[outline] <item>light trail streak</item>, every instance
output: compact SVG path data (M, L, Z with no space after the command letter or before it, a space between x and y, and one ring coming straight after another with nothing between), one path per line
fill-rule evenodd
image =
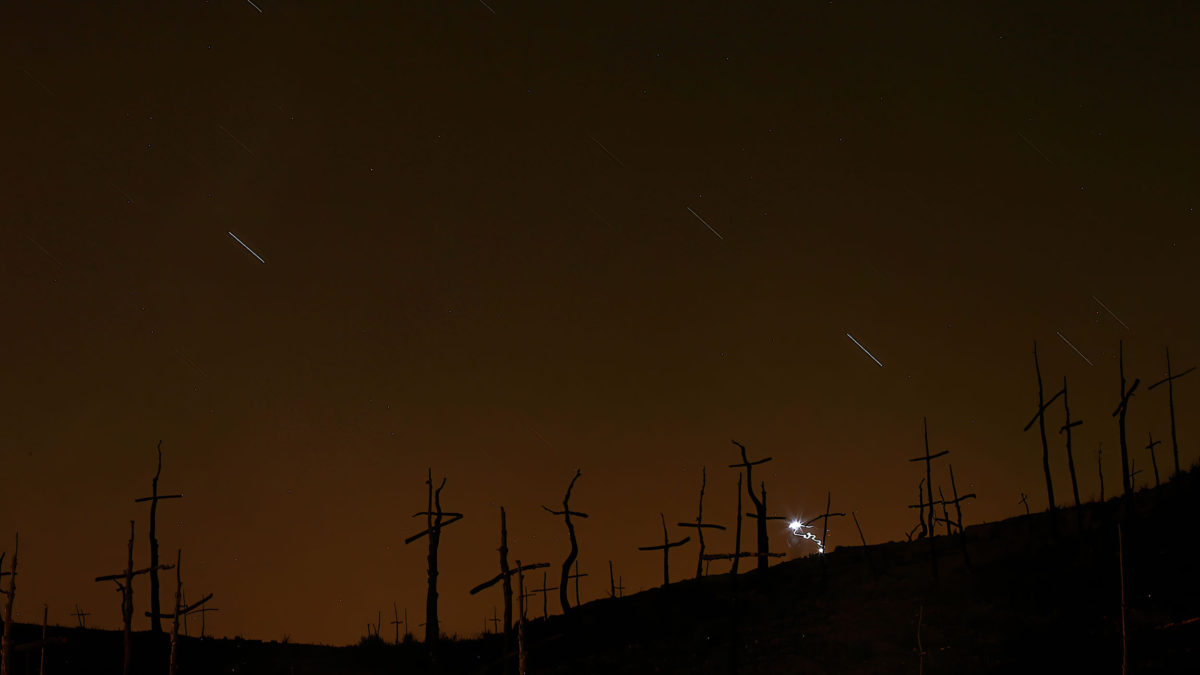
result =
M720 239L723 241L723 236L718 232L710 225L689 206L687 210L708 228L712 232Z
M261 15L263 12L263 10L251 0L247 0L248 3L257 10Z
M1095 296L1093 294L1092 299L1095 301L1107 312L1127 330L1130 330L1129 327L1102 302Z
M884 365L875 357L860 343L851 335L847 331L846 336L850 339L865 353L881 367Z
M1084 355L1068 340L1060 332L1056 331L1056 334L1082 358L1091 366L1095 365Z
M817 544L819 553L824 554L824 549L823 542L810 532L799 532L803 529L810 529L815 526L806 525L801 521L797 520L793 520L789 525L792 535L804 539L811 540Z
M265 264L265 260L254 251L235 235L230 231L227 233L232 237L248 251L262 263Z

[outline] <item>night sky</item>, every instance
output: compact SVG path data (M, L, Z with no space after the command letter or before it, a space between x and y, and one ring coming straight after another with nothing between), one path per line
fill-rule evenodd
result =
M442 536L441 612L445 632L479 633L500 592L466 593L497 572L498 506L507 506L512 558L560 564L568 549L563 522L540 507L559 504L572 473L582 469L571 506L592 516L578 524L585 601L608 593L608 559L631 592L660 582L662 557L635 548L661 542L660 511L670 523L694 519L702 466L708 467L707 520L733 525L738 440L762 458L771 512L798 517L820 513L831 490L835 510L856 511L871 543L902 538L913 523L924 415L934 450L949 449L960 490L978 492L966 520L996 520L1047 505L1037 432L1021 433L1037 406L1031 347L1037 339L1049 395L1069 376L1082 497L1097 495L1096 447L1103 442L1107 494L1119 489L1117 341L1124 340L1127 375L1143 379L1130 405L1129 437L1141 484L1152 480L1146 433L1169 440L1166 389L1144 390L1165 374L1165 346L1177 371L1200 362L1200 258L1196 2L571 2L492 0L337 2L6 3L0 11L0 235L0 543L21 532L17 618L71 624L74 604L93 613L88 625L119 627L119 594L92 578L123 569L129 519L138 519L137 562L147 562L146 507L158 439L164 442L163 492L184 492L158 511L163 558L182 548L188 597L215 592L210 633L340 644L356 641L382 608L387 638L393 600L423 622L425 545L402 540L424 528L425 468L448 478L442 505L466 516ZM1200 379L1175 387L1182 462L1200 459ZM1057 500L1071 498L1057 404L1048 416ZM804 556L815 549L773 523L773 548ZM695 571L692 543L672 555L677 578ZM147 627L148 583L135 590L136 629ZM852 522L833 521L832 546L857 541ZM732 535L714 535L709 551L730 550ZM934 481L949 486L942 460Z

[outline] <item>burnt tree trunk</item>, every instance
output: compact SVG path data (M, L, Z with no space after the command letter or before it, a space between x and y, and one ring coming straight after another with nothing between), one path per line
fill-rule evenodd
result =
M161 611L160 600L160 585L157 568L159 564L159 554L158 541L156 537L156 512L158 500L157 488L162 466L161 439L157 447L157 463L156 472L152 481L152 498L150 502L149 531L149 550L150 582L151 630L154 635L162 635L161 619L159 617ZM175 674L172 666L171 675Z
M133 649L132 638L133 592L133 582L134 574L133 553L135 529L134 521L130 520L130 537L128 543L127 565L124 575L124 587L122 594L123 643L124 647L123 675L130 675L132 671L132 653Z
M762 482L763 499L761 500L753 493L752 466L772 461L770 457L752 462L748 460L745 446L735 441L731 441L739 448L742 459L741 463L730 465L730 468L744 467L746 474L746 490L755 508L757 552L757 569L766 570L768 566L769 540L767 526L767 510L765 502L765 482Z
M735 533L735 539L734 556L732 562L730 574L735 577L738 573L741 554L742 516L742 476L739 472L738 478L737 493L737 507Z
M1104 479L1102 459L1102 441L1098 445L1097 462L1098 460L1099 491L1099 500L1102 504L1105 500Z
M586 513L570 511L569 500L575 483L581 475L581 471L577 469L576 473L571 480L564 497L562 511L556 511L544 506L543 509L554 515L563 515L568 532L570 549L562 567L559 588L558 586L560 603L564 615L569 614L571 609L568 593L568 586L571 568L577 558L579 550L574 525L571 519L572 515L583 518L588 517Z
M1083 421L1076 421L1072 422L1070 412L1068 398L1067 379L1064 375L1063 385L1063 394L1065 417L1065 423L1058 433L1065 433L1066 437L1066 447L1068 463L1068 467L1071 480L1074 503L1077 508L1081 505L1079 493L1075 466L1073 458L1072 437L1072 428L1081 425Z
M1182 377L1195 370L1195 367L1190 368L1181 373L1175 374L1172 371L1169 352L1169 347L1166 351L1167 371L1167 377L1148 387L1148 390L1152 390L1161 384L1166 383L1168 387L1168 392L1169 414L1175 475L1179 475L1180 469L1178 452L1173 393L1173 381Z
M0 675L10 675L12 671L13 636L12 632L13 620L13 606L15 598L15 580L17 573L19 546L19 533L15 538L13 555L10 564L10 569L8 575L8 588L3 592L6 597L4 612L4 623L2 636L0 637Z
M506 512L503 505L500 509L501 523L501 542L499 550L501 574L503 575L502 588L504 607L504 623L503 652L507 660L509 652L509 641L512 631L512 588L511 577L508 562L508 553L506 519Z
M1160 487L1160 477L1157 465L1155 451L1155 447L1162 442L1153 440L1152 432L1148 432L1149 443L1146 447L1150 453L1155 480L1155 487Z
M1132 495L1133 489L1126 434L1126 422L1128 403L1141 380L1136 378L1133 383L1127 390L1123 364L1123 340L1119 344L1119 360L1121 395L1119 405L1112 415L1118 417L1119 436L1121 451L1122 477L1123 494L1127 497Z
M446 483L446 477L434 490L431 469L427 470L427 511L415 513L413 517L425 515L427 527L424 531L405 539L406 545L428 535L427 573L428 579L426 602L425 644L428 661L436 666L437 647L440 635L438 616L438 593L437 589L438 569L438 552L442 530L463 517L462 513L444 512L441 507L440 494Z
M1037 377L1039 410L1038 419L1040 437L1043 449L1043 468L1047 489L1049 508L1053 512L1056 508L1053 490L1052 479L1049 461L1049 456L1043 411L1045 406L1043 385L1037 351L1036 341L1034 347L1035 372Z

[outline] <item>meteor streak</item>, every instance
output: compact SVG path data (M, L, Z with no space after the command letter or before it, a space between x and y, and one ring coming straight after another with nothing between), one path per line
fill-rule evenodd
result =
M231 231L227 233L232 237L248 251L262 263L265 264L265 260L255 252L241 240L235 235Z
M723 241L723 236L719 233L700 216L689 206L687 210L708 228L716 236Z
M1090 365L1095 365L1084 355L1068 340L1061 333L1056 331L1056 334L1082 358Z
M1095 301L1107 312L1127 330L1130 330L1129 327L1102 302L1095 296L1093 294L1092 299Z
M865 353L881 367L884 365L875 357L860 343L851 335L847 331L846 336L850 339Z

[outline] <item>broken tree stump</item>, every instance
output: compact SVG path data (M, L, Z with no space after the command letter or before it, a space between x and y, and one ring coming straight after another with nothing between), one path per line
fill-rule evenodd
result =
M571 511L569 504L570 497L575 483L581 475L581 470L577 470L567 488L562 504L562 511L556 511L544 506L542 508L553 515L562 515L568 531L570 550L563 564L558 588L561 607L564 615L568 614L571 609L567 592L567 588L571 567L578 555L578 546L574 526L571 517L588 518L586 513Z
M413 514L413 518L425 515L427 524L426 529L405 539L406 545L424 537L428 536L427 571L428 579L426 604L425 645L428 659L432 663L436 662L436 650L439 637L437 580L438 576L438 551L442 530L449 525L462 519L463 513L443 512L440 501L440 495L446 483L446 477L434 490L431 468L427 472L427 510Z
M698 513L695 522L691 523L677 523L677 526L695 528L697 532L699 547L696 575L697 580L703 575L703 571L705 548L705 542L703 534L704 529L713 529L726 530L724 526L706 523L703 522L703 507L704 495L706 484L706 468L702 466L702 483L700 491Z
M1179 475L1180 469L1178 451L1173 394L1173 382L1195 370L1195 366L1189 368L1181 373L1176 374L1172 374L1169 351L1168 347L1166 351L1167 373L1167 377L1148 387L1147 390L1152 390L1163 383L1167 384L1168 391L1169 413L1175 475Z
M663 589L669 585L669 555L670 549L684 545L690 540L690 536L674 542L670 542L665 521L665 517L660 512L660 519L662 523L663 535L663 544L659 545L638 547L638 551L652 551L661 550L663 553Z

